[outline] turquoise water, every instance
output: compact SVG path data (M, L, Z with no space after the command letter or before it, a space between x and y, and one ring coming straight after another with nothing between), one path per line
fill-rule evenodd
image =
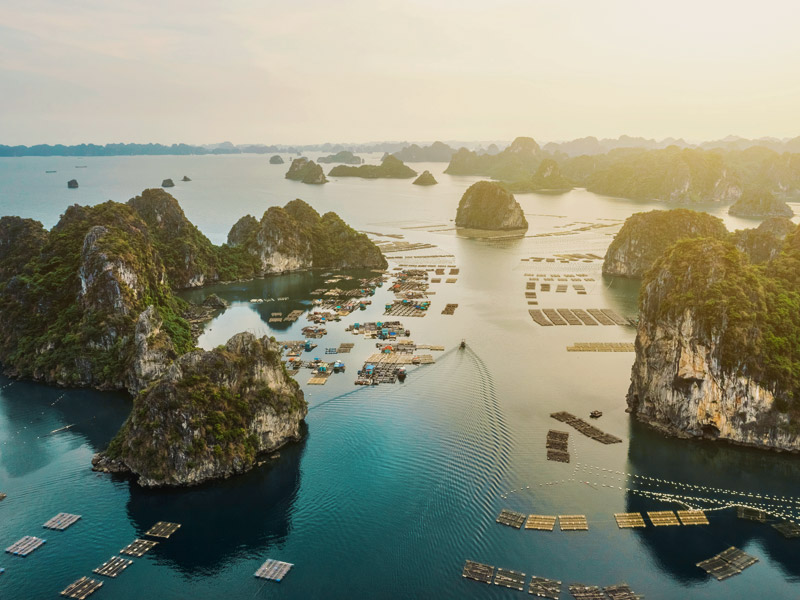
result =
M460 194L476 179L443 175L444 164L426 165L442 183L422 190L406 181L340 180L317 188L283 180L286 166L269 166L263 156L0 159L0 213L37 217L50 227L68 204L123 200L167 177L190 176L194 181L172 188L189 217L217 243L239 216L302 197L320 211L335 210L358 229L399 235L437 247L398 255L435 257L391 261L455 265L461 269L455 284L433 284L432 311L424 318L402 318L416 343L445 345L434 364L413 369L403 385L355 388L355 373L375 343L343 331L351 322L381 320L386 291L380 288L369 308L331 325L311 358L344 341L356 343L353 353L339 356L349 369L322 386L307 386L309 370L297 374L310 405L305 440L282 449L280 458L244 476L192 489L164 491L143 490L126 480L89 471L90 457L107 443L126 416L131 402L122 394L57 389L0 377L0 490L9 495L0 505L0 546L5 547L25 535L39 535L49 541L26 559L0 553L0 598L56 598L59 591L106 560L160 519L182 523L180 531L105 585L93 598L137 599L156 590L163 598L511 598L520 592L463 580L460 575L465 558L572 583L604 585L625 581L647 598L796 598L798 540L785 540L767 525L738 520L731 509L709 512L710 526L618 530L613 512L677 509L640 491L676 492L674 483L649 483L632 475L759 494L800 497L798 458L710 443L667 439L629 420L624 403L633 355L629 353L568 353L565 346L580 341L633 341L632 327L537 327L526 314L525 273L587 273L587 295L539 293L540 307L610 308L635 317L637 285L600 277L600 263L532 263L519 259L573 252L603 254L621 218L653 206L600 197L580 189L561 196L519 195L531 226L528 237L511 241L464 239L449 231ZM324 284L323 273L300 273L186 292L194 300L216 291L232 305L208 325L199 343L209 349L242 329L297 341L306 322L268 324L269 313L309 307L310 291ZM570 465L545 461L544 439L548 428L568 429L547 416L557 409L584 415L595 408L605 412L597 426L622 438L624 443L605 447L570 430ZM591 530L579 533L518 531L494 523L501 508L541 514L586 514ZM724 583L709 578L694 564L734 544L760 559L756 565ZM256 580L252 574L267 557L296 564L280 584ZM44 530L40 524L62 510L84 517L64 533ZM460 304L453 317L438 314L449 301ZM286 297L291 300L252 304L249 299ZM67 191L65 181L76 175L82 186ZM730 228L754 224L725 217ZM730 494L715 491L705 496L729 500ZM570 235L532 237L567 231ZM456 348L465 337L467 350Z

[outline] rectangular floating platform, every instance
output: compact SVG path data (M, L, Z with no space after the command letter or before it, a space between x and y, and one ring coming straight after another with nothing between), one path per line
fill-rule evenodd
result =
M569 433L557 430L549 430L547 436L546 443L546 447L550 448L554 448L562 450L566 450L567 448Z
M697 566L703 569L708 573L721 581L742 572L746 568L758 562L758 559L745 553L739 549L732 546L711 558L697 563Z
M621 443L622 440L610 434L605 433L591 425L587 422L567 412L562 412L551 413L551 418L566 423L574 428L584 435L605 444Z
M572 313L574 312L569 309L556 309L560 316L566 320L569 325L582 325L582 321L576 316Z
M627 528L643 528L647 526L641 514L637 512L633 512L631 513L615 513L614 516L620 529Z
M457 279L455 278L447 278L445 282L445 283L449 284L453 284L456 283Z
M566 463L570 463L570 454L560 450L547 448L547 460L550 461Z
M182 525L169 522L158 522L147 531L145 535L167 539L179 529Z
M539 597L548 598L552 600L558 600L560 595L561 581L534 576L533 576L528 589L529 594Z
M141 539L135 539L131 544L120 550L120 553L139 558L156 546L159 542Z
M744 507L737 507L737 517L740 519L755 521L765 523L767 519L767 516L765 512L761 510Z
M525 529L539 530L544 531L553 531L556 520L555 516L546 515L530 514L525 523Z
M495 568L492 566L468 560L466 560L462 573L462 577L489 584L491 584Z
M103 585L102 581L93 580L87 577L82 577L71 584L60 593L63 596L79 600L83 600L91 595L99 589Z
M316 374L309 379L308 384L311 385L325 385L330 377L330 372L326 373L320 373Z
M447 315L453 315L456 309L457 307L458 309L458 304L447 304L444 309L443 308L442 314Z
M582 321L584 325L591 326L597 326L598 324L596 320L588 314L585 310L581 309L572 309L573 314L577 317Z
M25 536L4 550L5 552L19 556L26 557L45 543L46 540L33 536Z
M554 309L543 309L545 316L551 321L553 325L558 326L567 326L567 321L563 319L559 313Z
M577 342L566 348L568 352L635 352L635 347L634 343L617 343L595 342Z
M280 582L294 565L290 563L280 561L272 559L267 559L255 573L255 577Z
M527 516L521 513L505 509L503 509L498 517L497 516L496 522L514 528L521 529L526 520Z
M561 531L588 531L589 527L585 515L559 515L559 523Z
M597 586L589 586L581 584L572 584L568 588L573 597L577 600L608 600L608 599L603 589Z
M628 584L623 583L615 585L604 587L605 592L611 600L641 600L643 597L634 593Z
M709 522L705 514L702 510L677 510L677 515L683 525L708 525Z
M593 317L602 325L606 326L610 326L615 324L613 320L606 315L602 310L598 309L587 309L587 312Z
M527 574L506 569L498 568L494 578L494 584L500 586L523 591Z
M664 526L678 526L682 524L678 519L673 511L651 511L646 514L655 527Z
M63 531L79 520L82 516L66 513L60 513L43 524L44 528Z
M123 558L116 556L114 556L99 567L93 570L94 573L108 577L115 578L129 566L134 562L128 559Z
M531 309L528 311L534 322L542 326L552 326L553 324L546 318L541 309Z
M782 534L785 538L790 539L800 537L800 527L795 523L791 521L782 521L781 523L773 524L772 527Z

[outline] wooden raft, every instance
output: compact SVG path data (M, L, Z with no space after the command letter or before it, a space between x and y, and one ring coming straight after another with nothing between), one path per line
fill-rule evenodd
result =
M120 553L139 558L143 556L144 554L158 545L158 542L149 540L139 539L135 539L131 544L120 550Z
M60 593L63 596L79 600L83 600L95 592L103 585L102 581L98 581L87 577L82 577L71 584Z
M556 516L544 515L530 514L525 523L525 529L529 529L547 531L553 531L556 520Z
M294 565L292 563L288 563L272 559L267 559L255 573L255 577L280 582Z
M117 556L114 556L99 567L93 570L94 573L108 577L115 578L129 566L134 562L131 560L122 558Z
M497 516L496 522L514 528L521 529L527 518L524 514L513 511L507 509L503 509L498 517Z
M489 584L492 582L495 568L492 566L468 560L466 560L462 573L462 577Z
M82 516L66 513L60 513L43 524L44 528L63 531L79 520Z
M552 600L558 600L560 593L561 581L534 576L533 576L528 589L529 594L539 597L548 598Z
M614 516L619 528L621 529L626 528L643 528L647 526L641 514L637 512L632 513L615 513Z
M561 531L584 531L589 529L587 520L585 515L559 515L559 523Z
M706 525L710 524L703 510L678 510L677 515L680 520L682 525Z
M145 535L167 539L178 530L181 526L180 524L168 522L158 522L147 531Z
M651 511L646 514L655 527L664 526L678 526L682 524L678 519L673 511Z
M19 556L26 557L45 543L46 540L33 536L25 536L4 550L5 552Z
M494 584L500 586L521 591L524 589L526 574L508 569L498 568L494 578Z

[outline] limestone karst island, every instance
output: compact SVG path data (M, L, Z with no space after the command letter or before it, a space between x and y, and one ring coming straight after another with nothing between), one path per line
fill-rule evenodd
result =
M695 2L457 3L196 3L95 3L5 0L0 57L0 599L379 599L494 600L529 597L557 600L796 599L800 594L800 133L797 116L800 5L779 0L718 6Z

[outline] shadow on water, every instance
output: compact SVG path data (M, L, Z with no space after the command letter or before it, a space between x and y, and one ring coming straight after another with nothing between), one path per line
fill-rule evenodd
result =
M302 441L290 444L280 449L280 457L243 475L191 488L153 490L143 488L131 482L127 512L140 537L157 521L180 522L181 528L168 540L164 540L154 551L155 557L186 574L213 574L232 561L262 554L265 548L283 544L290 532L292 513L300 485L300 465L307 435L305 430Z
M10 475L19 477L43 467L51 461L54 450L49 444L31 443L34 439L54 436L77 436L97 451L106 447L130 412L131 400L127 394L120 392L101 392L92 390L68 388L57 388L34 382L0 377L0 419L7 424L7 436L0 455L3 466ZM65 431L60 429L69 426Z
M629 455L629 473L712 488L772 496L800 496L800 457L704 440L690 440L667 437L631 419ZM778 563L787 574L800 578L800 564L795 560L798 540L786 539L769 525L779 521L774 517L765 524L737 518L735 507L706 513L711 524L707 526L650 527L635 530L642 542L662 568L682 582L696 582L707 577L695 564L708 558L731 546L742 548L755 545L759 548L753 551L761 560L770 559ZM643 512L657 510L679 510L685 508L675 503L661 502L628 492L626 496L626 511ZM736 501L736 496L724 495L711 491L689 491L669 485L637 486L651 490ZM711 507L711 503L697 502L698 506ZM762 556L762 548L769 556Z

